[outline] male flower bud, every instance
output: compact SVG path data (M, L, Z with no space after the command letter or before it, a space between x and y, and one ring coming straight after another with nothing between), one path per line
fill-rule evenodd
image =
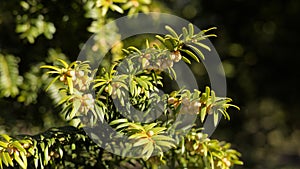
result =
M147 132L148 137L152 137L154 134L155 133L151 130Z
M75 76L75 71L73 70L69 70L67 73L68 76L73 77Z
M104 90L104 91L108 93L109 90L109 86L106 86Z
M65 75L62 76L58 79L62 82L64 82L66 78L65 79Z
M173 51L170 55L171 60L175 60L176 56L174 52Z
M182 57L179 51L176 51L172 53L173 55L174 56L170 56L174 58L173 60L176 62L179 62L182 58Z
M169 99L168 97L168 104L174 104L176 100L174 97L170 97Z
M28 147L29 149L30 145L29 143L25 143L21 146L23 146L23 148L27 149Z
M52 150L49 155L51 156L55 156L53 155L55 154Z
M54 155L55 158L59 158L61 156L59 154L55 152Z

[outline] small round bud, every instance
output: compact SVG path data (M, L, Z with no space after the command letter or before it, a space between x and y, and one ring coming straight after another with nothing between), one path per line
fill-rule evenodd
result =
M62 82L65 81L65 76L62 76L58 79Z
M175 103L176 99L174 97L170 97L169 99L168 97L168 103L171 104Z
M55 158L59 158L61 156L59 154L55 152L54 156Z
M55 156L53 155L55 154L52 150L49 155L51 156Z
M119 88L120 86L121 85L117 82L113 82L112 84L113 88Z
M179 51L175 51L174 54L175 52L175 57L174 61L177 62L179 62L182 58L182 57Z
M28 147L29 149L30 145L29 143L25 143L21 146L23 146L23 148L27 149Z
M72 77L75 76L75 71L73 70L71 70L67 72L67 75Z
M176 57L175 53L171 53L170 56L171 60L174 60Z
M199 140L203 138L203 134L201 133L197 133L197 137Z
M107 85L104 90L106 91L104 92L108 92L109 88Z
M151 130L147 132L147 135L150 137L152 137L154 134L155 133Z

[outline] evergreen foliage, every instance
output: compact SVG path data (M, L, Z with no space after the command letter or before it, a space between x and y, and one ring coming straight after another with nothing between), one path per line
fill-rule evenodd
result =
M111 50L111 56L103 62L99 69L93 69L90 65L94 58L89 58L85 61L79 61L69 62L74 58L65 56L58 48L61 43L55 39L61 28L71 20L75 30L82 21L73 20L76 14L71 13L61 16L62 21L57 21L54 6L65 3L56 1L43 2L36 0L27 0L18 2L4 2L4 7L16 5L12 14L15 18L15 31L24 45L29 46L43 56L38 59L28 59L29 65L21 68L26 72L19 73L19 65L20 59L12 54L6 54L0 47L0 95L2 99L9 98L18 103L35 106L39 104L42 91L39 89L44 88L56 108L52 108L53 113L60 112L60 116L69 125L64 127L54 127L35 135L24 135L10 136L6 134L1 134L0 145L0 168L10 167L31 168L173 168L195 168L228 169L234 166L243 164L240 158L241 154L232 148L230 144L215 139L211 139L201 132L205 118L209 115L213 115L216 126L221 114L227 119L231 119L226 109L234 106L230 98L219 97L207 86L204 91L196 90L192 91L182 88L159 96L157 91L164 87L163 79L168 75L172 81L177 78L173 65L182 60L189 64L203 60L207 57L197 47L208 51L212 50L202 41L215 35L206 33L216 28L212 28L199 32L195 32L192 24L183 27L180 34L176 33L171 26L166 25L167 35L156 35L153 42L149 39L145 39L145 49L141 50L142 46L132 45L128 42L115 46ZM71 10L84 12L83 18L90 21L90 25L84 28L90 33L95 33L97 42L92 48L101 52L109 48L106 38L115 39L121 39L116 31L118 26L110 28L105 34L97 31L110 20L121 14L133 17L139 12L148 13L154 6L150 0L77 0L71 3ZM129 142L125 145L116 145L110 142L107 146L118 146L124 156L113 155L92 141L96 138L91 138L84 132L83 127L101 126L105 121L116 130L128 136ZM197 124L176 124L176 116L197 116ZM125 119L121 114L132 111L132 105L145 113L137 114L130 119ZM154 121L147 119L149 114L163 111L162 115ZM140 158L129 158L131 152L126 149L131 148L140 153ZM182 132L190 128L185 137L176 137L176 132ZM49 42L49 47L43 47L43 51L39 51L41 41ZM125 110L113 105L116 98ZM150 123L141 123L141 120Z

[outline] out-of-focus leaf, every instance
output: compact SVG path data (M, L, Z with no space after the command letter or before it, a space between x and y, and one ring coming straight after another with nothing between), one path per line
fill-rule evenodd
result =
M150 142L150 140L148 139L140 139L132 145L135 147L140 146L146 144Z
M18 87L22 84L23 78L20 76L19 75L18 64L19 60L17 57L10 55L5 55L0 54L0 98L1 96L8 97L14 97L18 95L19 94L19 90Z

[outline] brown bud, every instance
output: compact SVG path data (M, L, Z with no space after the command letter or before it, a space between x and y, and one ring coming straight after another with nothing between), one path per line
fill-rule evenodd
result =
M23 148L27 149L28 147L29 149L30 145L29 143L25 143L21 146L23 146Z
M147 135L150 137L152 137L154 134L155 133L151 130L147 132Z
M74 77L75 75L75 71L73 70L69 70L67 73L68 76Z
M52 157L53 155L54 157L55 152L51 151L49 155Z
M170 104L174 104L176 100L174 97L170 97L169 99L168 97L168 103Z
M59 158L61 156L59 154L55 152L54 155L55 158Z
M65 81L65 76L64 75L59 78L59 79L61 82Z
M174 52L175 56L174 62L175 60L175 62L179 62L180 61L182 57L179 51L176 51Z
M109 88L107 85L104 90L106 91L104 92L108 92Z
M113 82L112 85L113 88L119 88L120 86L121 85L117 82Z
M197 133L197 139L199 140L203 138L204 137L202 133Z

